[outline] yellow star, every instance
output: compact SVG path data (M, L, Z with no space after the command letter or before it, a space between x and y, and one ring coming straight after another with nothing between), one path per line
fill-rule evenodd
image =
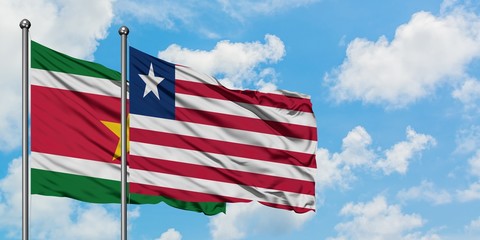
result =
M121 124L116 122L102 121L101 122L111 131L119 138L117 146L114 154L112 160L113 160L117 159L121 157L121 144L120 140L121 130ZM127 152L129 152L129 118L127 118Z

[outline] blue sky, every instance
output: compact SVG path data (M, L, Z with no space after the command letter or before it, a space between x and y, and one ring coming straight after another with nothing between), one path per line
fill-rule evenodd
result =
M118 27L126 24L130 29L129 44L152 55L193 67L217 77L224 84L231 87L267 90L278 88L311 95L318 126L317 212L300 215L255 204L228 204L228 214L211 217L170 208L162 204L129 208L130 239L188 240L193 239L231 240L249 239L477 239L480 235L480 65L480 5L474 1L446 0L403 1L305 0L214 1L94 0L83 1L67 0L2 0L0 4L1 45L0 134L0 239L20 239L20 177L21 31L17 24L25 17L33 23L30 32L33 39L55 49L80 58L92 60L118 70L120 63ZM119 239L119 206L86 204L63 198L32 196L31 232L33 239Z

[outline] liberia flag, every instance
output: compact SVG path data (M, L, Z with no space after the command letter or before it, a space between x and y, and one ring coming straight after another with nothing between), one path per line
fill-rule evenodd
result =
M32 50L31 59L31 185L32 194L73 198L82 201L96 203L120 203L121 188L120 181L120 146L119 142L120 130L120 73L95 63L73 58L32 41L31 46ZM184 202L161 196L149 196L138 194L129 194L127 202L137 204L165 202L170 205L178 208L201 212L210 215L225 211L225 204L213 203L194 203Z
M131 192L140 194L165 196L185 201L232 202L242 202L257 201L268 206L291 210L300 213L315 210L315 182L316 162L315 155L317 142L316 123L309 97L301 94L284 91L269 93L245 90L232 90L223 86L215 79L184 66L172 64L149 55L130 47L130 154L129 159Z

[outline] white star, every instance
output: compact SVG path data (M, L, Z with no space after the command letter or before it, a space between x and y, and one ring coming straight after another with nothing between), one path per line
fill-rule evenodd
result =
M148 75L145 75L139 74L140 77L145 83L146 84L143 97L145 97L148 93L153 92L155 96L159 99L160 99L157 86L165 79L162 77L156 77L154 74L153 65L151 62L150 69Z

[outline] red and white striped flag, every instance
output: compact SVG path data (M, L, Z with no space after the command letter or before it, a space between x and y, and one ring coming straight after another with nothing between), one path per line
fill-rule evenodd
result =
M268 206L292 210L301 213L315 209L315 181L316 163L315 156L317 141L316 124L309 96L283 91L272 93L265 93L256 91L227 89L212 77L196 72L188 67L171 64L130 47L130 141L129 172L130 192L164 196L184 201L203 202L242 202L257 201Z

